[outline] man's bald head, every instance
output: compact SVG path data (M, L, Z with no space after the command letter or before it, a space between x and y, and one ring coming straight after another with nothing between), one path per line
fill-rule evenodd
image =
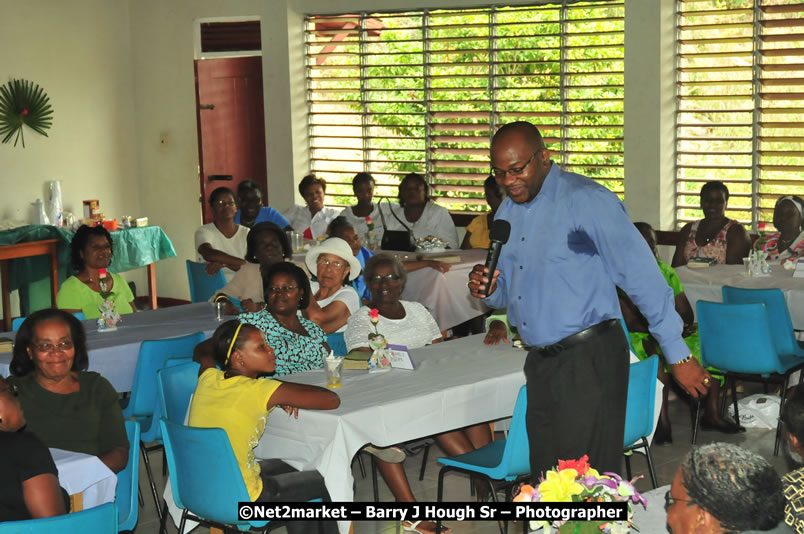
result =
M492 171L498 184L505 189L507 196L516 203L523 203L532 200L538 193L552 165L548 151L544 146L541 135L535 126L526 122L515 122L502 126L492 139L490 154Z
M540 132L533 124L523 121L519 121L507 124L498 129L493 138L491 144L493 148L496 144L505 142L515 137L523 140L528 146L532 147L534 151L544 146L543 139Z

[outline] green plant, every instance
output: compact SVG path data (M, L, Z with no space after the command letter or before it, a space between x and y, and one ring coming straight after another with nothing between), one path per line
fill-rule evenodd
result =
M52 126L52 118L53 112L48 96L41 87L31 81L11 79L8 83L0 87L0 133L3 137L2 142L8 144L13 136L15 147L20 140L25 148L23 124L27 126L36 132L47 137L46 130Z

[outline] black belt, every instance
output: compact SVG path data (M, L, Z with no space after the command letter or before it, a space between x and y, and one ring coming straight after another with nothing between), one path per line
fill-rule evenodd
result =
M529 351L537 351L542 357L552 357L556 356L563 351L580 344L587 342L611 328L619 324L620 319L609 319L566 337L553 344L542 346L529 346L525 345L524 348Z

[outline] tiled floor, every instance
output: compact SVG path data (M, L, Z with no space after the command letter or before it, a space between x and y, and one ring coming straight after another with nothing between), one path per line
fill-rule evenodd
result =
M673 424L673 444L651 447L659 485L669 484L681 460L690 447L692 433L690 412L685 402L675 399L671 404L671 417ZM768 430L748 429L746 433L729 435L699 430L698 444L719 441L734 443L759 454L768 459L780 473L788 472L783 457L773 457L774 431ZM414 494L421 501L435 501L436 495L438 469L435 459L442 455L435 444L431 452L424 480L417 480L422 455L408 458L405 462L406 471ZM446 501L462 501L471 500L468 479L456 474L449 474L446 480ZM146 494L145 507L140 509L140 517L136 533L158 533L158 522L150 492ZM455 534L495 534L500 531L494 522L473 522L459 523L453 522L449 524ZM355 534L388 534L397 532L397 522L362 522L355 525ZM371 477L362 478L356 462L353 467L356 481L356 499L360 501L373 501ZM637 488L644 492L651 488L646 461L643 455L635 454L632 461L633 475L644 474L645 478L637 482ZM161 452L153 452L152 462L156 470L160 491L164 484L161 478ZM380 477L380 500L393 501L392 496ZM146 473L141 467L141 485L146 488ZM177 528L170 526L168 532L175 533ZM279 528L275 532L284 534L285 528ZM208 532L202 527L193 532ZM745 386L749 393L755 390L750 386ZM643 529L642 534L653 534ZM370 463L366 460L367 470Z

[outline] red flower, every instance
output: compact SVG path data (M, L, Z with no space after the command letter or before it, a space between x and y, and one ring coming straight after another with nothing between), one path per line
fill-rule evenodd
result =
M378 322L379 314L378 310L376 309L372 309L369 311L369 315L371 322L376 324Z
M371 217L369 216L368 215L365 219L367 224L371 224L372 220L371 222Z
M588 455L584 455L584 456L577 460L558 460L558 471L561 471L565 469L575 469L579 476L586 474L590 467L588 461L589 460Z
M23 108L21 112L21 115L26 116L29 114L29 110L27 108Z

